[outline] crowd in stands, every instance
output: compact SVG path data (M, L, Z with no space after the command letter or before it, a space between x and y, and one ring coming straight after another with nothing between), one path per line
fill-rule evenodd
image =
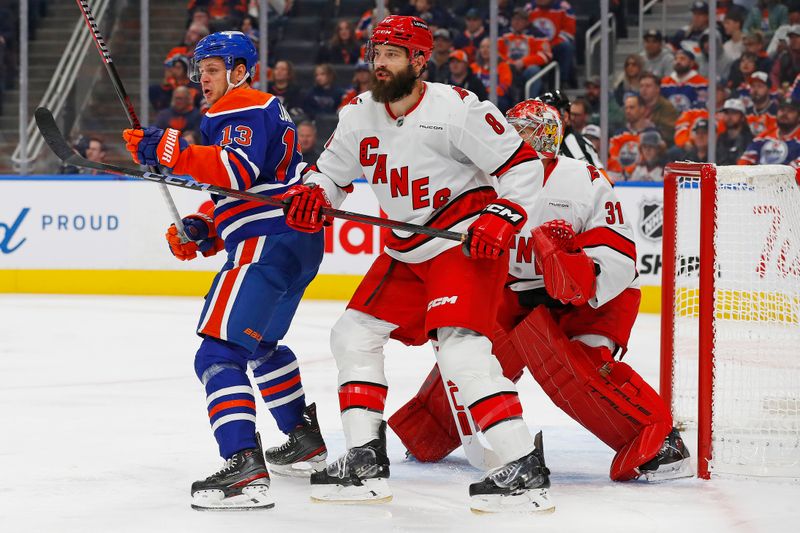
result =
M599 151L599 114L601 98L609 101L609 147L607 171L617 181L660 180L667 161L708 161L710 120L716 121L716 160L718 164L800 164L800 0L718 0L716 16L709 17L707 2L692 2L687 26L670 36L655 28L644 31L641 52L629 55L614 79L608 95L602 93L598 77L586 79L583 93L569 106L569 124ZM303 154L316 159L331 124L335 125L337 110L370 87L371 74L364 60L366 42L376 15L370 8L361 17L341 18L325 25L314 60L313 83L296 83L296 65L286 58L271 55L269 72L256 74L255 86L276 95L297 121ZM498 46L498 106L503 112L525 97L525 83L550 62L558 63L563 87L576 88L575 47L576 18L572 6L565 0L498 0L500 28ZM488 98L490 41L488 35L488 1L468 0L453 3L430 0L385 0L387 13L419 16L428 22L434 37L434 49L424 76L429 80L466 88L482 99ZM237 28L259 42L257 2L253 0L191 0L187 7L187 28L183 42L170 51L164 63L164 78L150 88L150 99L159 126L180 127L189 141L199 139L197 129L204 106L201 93L188 76L193 46L210 32ZM281 39L281 26L292 16L293 0L271 0L269 38ZM716 111L711 118L706 110L710 74L717 77ZM533 96L554 88L548 76L533 81L529 94ZM709 39L717 39L716 72L709 74ZM617 9L625 2L613 1L611 5Z
M781 164L800 165L800 1L757 0L748 2L719 0L715 18L710 21L707 2L692 2L690 23L672 36L663 36L659 30L651 29L644 33L641 53L628 56L622 71L614 82L609 101L609 122L614 135L610 137L607 170L616 181L661 180L665 163L678 160L707 162L709 157L709 121L714 119L716 126L715 160L717 164ZM595 78L586 81L591 125L598 124L599 80ZM712 118L708 112L709 75L717 76L716 110ZM717 39L716 70L709 74L709 38Z

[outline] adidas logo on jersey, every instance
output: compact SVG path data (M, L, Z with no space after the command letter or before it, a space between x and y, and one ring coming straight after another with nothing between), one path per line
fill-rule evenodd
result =
M432 300L428 303L427 310L429 310L435 307L447 304L455 304L457 300L458 296L451 296L449 297L439 297Z

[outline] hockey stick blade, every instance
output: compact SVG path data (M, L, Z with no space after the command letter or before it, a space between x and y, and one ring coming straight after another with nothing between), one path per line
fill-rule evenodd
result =
M77 167L93 169L105 173L142 179L175 187L200 191L280 207L284 206L283 202L276 198L193 181L188 179L97 162L89 161L73 150L58 127L49 109L42 107L36 109L34 116L38 128L51 150L64 162ZM422 234L454 241L463 242L466 238L466 234L408 223L347 211L330 208L323 208L323 214L333 217L403 231Z

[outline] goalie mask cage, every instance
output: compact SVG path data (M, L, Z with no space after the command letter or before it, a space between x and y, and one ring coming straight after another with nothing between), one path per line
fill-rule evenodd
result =
M672 409L676 427L697 427L698 436L697 464L699 477L708 479L712 473L800 480L800 180L800 175L792 167L775 165L717 167L711 164L673 163L665 168L660 393Z

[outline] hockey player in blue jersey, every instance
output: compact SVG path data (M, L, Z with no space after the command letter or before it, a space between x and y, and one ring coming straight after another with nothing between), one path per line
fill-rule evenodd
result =
M195 357L195 371L204 386L211 427L226 465L218 472L192 485L192 507L198 509L235 509L268 508L274 505L269 489L269 476L255 426L255 395L245 370L250 366L259 391L280 428L290 439L282 446L266 450L266 459L273 471L297 475L300 462L314 470L325 468L326 449L317 423L314 403L306 407L297 359L289 348L278 344L287 331L305 289L316 274L324 253L322 233L300 233L286 226L282 209L259 203L212 195L213 211L194 214L182 219L191 242L181 242L174 224L166 235L172 252L181 260L211 255L224 248L229 257L208 291L197 331L203 339ZM258 56L252 42L240 32L219 32L201 39L195 50L193 70L211 107L201 121L202 145L189 146L175 129L125 129L123 136L136 163L167 167L174 174L192 176L196 181L273 196L281 194L300 181L298 166L303 159L297 148L295 125L276 97L250 88Z

